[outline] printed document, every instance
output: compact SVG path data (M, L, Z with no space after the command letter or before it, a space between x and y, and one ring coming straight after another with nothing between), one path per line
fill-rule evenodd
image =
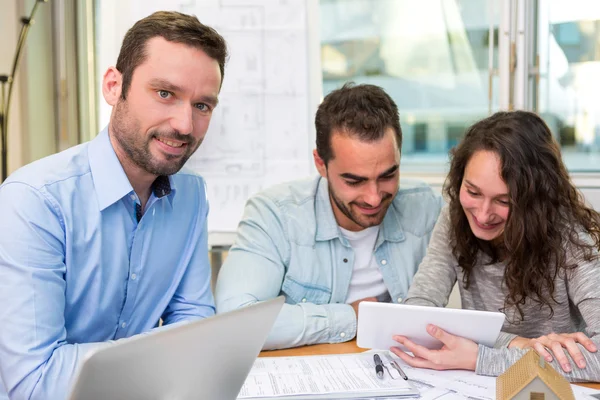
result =
M255 363L240 392L238 399L309 399L328 399L385 398L416 397L420 392L407 381L401 378L397 372L390 366L384 364L385 369L383 378L377 378L372 351L367 353L336 355L258 358Z

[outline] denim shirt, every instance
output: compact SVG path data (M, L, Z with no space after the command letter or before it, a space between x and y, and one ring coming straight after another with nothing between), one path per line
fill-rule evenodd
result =
M319 343L337 343L354 339L356 332L356 317L353 308L345 302L354 266L354 252L348 241L342 234L333 213L326 179L320 177L278 185L254 196L247 202L243 218L239 225L236 239L220 271L215 292L217 312L225 312L282 295L287 299L265 344L264 349L284 348ZM441 196L437 195L424 183L403 181L383 220L375 246L374 254L393 302L401 302L406 295L414 274L426 251L431 234L443 202Z

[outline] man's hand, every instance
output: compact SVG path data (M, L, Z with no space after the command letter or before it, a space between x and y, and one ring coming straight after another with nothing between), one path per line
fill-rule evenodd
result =
M410 366L421 368L427 368L437 370L458 369L475 370L478 352L478 346L475 342L458 336L452 335L431 324L427 326L427 332L433 337L441 341L445 345L439 350L430 350L423 346L416 344L403 336L394 336L393 339L407 348L413 355L413 357L397 347L392 347L390 350Z
M361 299L354 302L350 304L353 308L355 312L356 316L357 320L358 318L358 307L361 302L366 301L373 302L377 302L377 299L374 297L370 297L362 299Z
M586 365L585 360L577 344L580 343L587 350L591 352L597 352L597 346L582 332L575 333L551 334L531 339L520 337L514 338L508 345L509 348L532 348L542 357L548 362L552 361L554 356L565 372L571 372L572 368L568 358L565 353L564 349L566 349L579 368L585 368Z

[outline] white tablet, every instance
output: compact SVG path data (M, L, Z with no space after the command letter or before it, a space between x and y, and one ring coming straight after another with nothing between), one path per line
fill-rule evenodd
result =
M433 324L452 334L467 338L489 347L493 347L502 327L505 317L504 313L470 310L432 307L373 302L361 302L359 306L357 334L357 345L362 348L387 349L393 346L404 347L391 338L395 335L402 335L416 343L431 349L438 349L442 347L442 343L428 334L425 327L429 324Z

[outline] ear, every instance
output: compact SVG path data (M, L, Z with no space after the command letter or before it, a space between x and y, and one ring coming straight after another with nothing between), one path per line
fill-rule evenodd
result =
M319 173L323 178L327 178L327 166L320 156L319 155L316 149L314 149L313 152L313 156L316 168Z
M114 67L110 67L106 72L103 77L102 90L105 100L110 106L115 106L119 100L121 96L122 84L122 74Z

